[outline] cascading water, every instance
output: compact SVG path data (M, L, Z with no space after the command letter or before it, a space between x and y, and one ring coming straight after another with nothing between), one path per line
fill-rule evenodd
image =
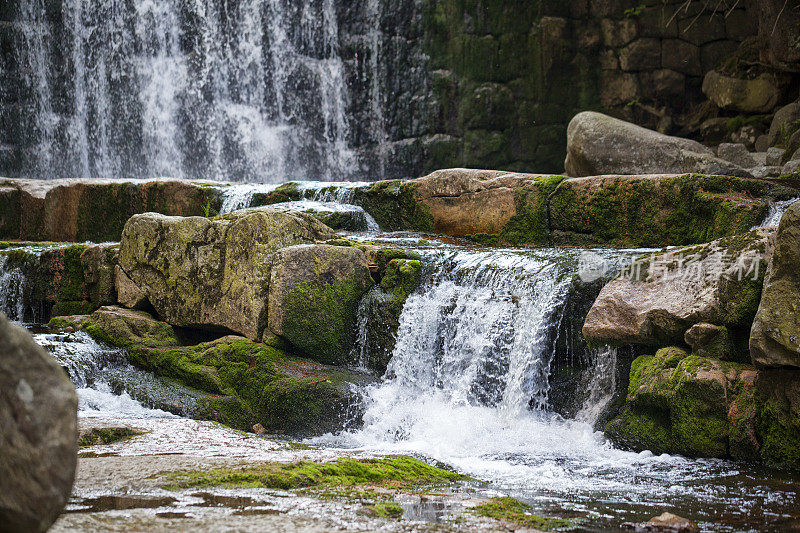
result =
M62 0L57 20L44 0L21 0L14 15L23 30L15 52L29 93L26 110L34 120L35 155L24 170L26 177L201 177L228 181L281 182L293 175L318 177L322 179L348 178L358 171L347 118L348 97L334 0L243 0L236 2L212 0L134 0Z
M299 199L292 201L275 203L270 205L298 211L322 211L344 213L348 213L354 217L360 219L358 225L365 230L373 233L379 231L380 227L373 217L361 207L352 203L357 188L371 185L367 182L336 182L300 181L291 183L291 190L287 192ZM267 196L278 188L279 184L242 184L226 186L222 193L222 204L220 210L221 214L268 204Z
M23 272L18 268L7 268L8 257L4 255L0 255L0 312L3 312L10 320L20 322L24 320L25 312L24 289L25 277Z
M442 461L489 483L491 487L527 500L542 510L570 509L601 521L613 517L616 524L627 515L635 519L656 514L675 506L711 520L730 509L733 502L747 513L756 494L771 494L769 503L759 497L760 505L778 508L790 501L756 482L741 484L726 481L739 473L736 467L722 461L699 461L645 452L637 454L616 449L593 426L603 415L617 391L618 351L607 347L591 350L590 365L581 378L583 405L573 420L556 415L549 399L554 352L567 317L563 315L579 267L581 250L490 250L441 245L417 248L435 268L404 306L396 347L382 383L367 387L363 392L365 407L363 428L317 438L314 442L386 453L412 453ZM626 252L594 251L608 261L612 271L642 250ZM404 247L413 246L413 240L397 240Z
M123 384L135 384L139 388L157 383L159 379L149 373L136 369L127 362L123 351L102 346L96 342L84 332L76 332L67 334L57 334L41 333L34 335L34 340L46 349L67 372L77 391L79 400L79 415L85 417L124 418L175 418L174 414L158 409L151 408L134 399Z
M800 199L796 198L791 198L793 199L773 202L770 206L768 213L763 222L756 227L776 227L779 225L784 213L786 212L789 207Z

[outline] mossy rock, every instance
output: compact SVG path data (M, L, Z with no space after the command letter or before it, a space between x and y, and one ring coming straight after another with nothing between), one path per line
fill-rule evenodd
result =
M753 373L752 367L691 355L679 348L667 348L658 351L655 356L641 356L632 363L627 401L620 415L606 426L606 435L619 445L638 450L648 449L656 453L674 453L695 457L731 457L730 439L733 433L749 420L737 418L732 424L731 404L745 398L747 388L743 384Z
M247 431L258 422L270 431L304 435L324 433L341 429L352 398L349 384L370 378L341 369L337 369L292 356L283 351L287 344L277 337L271 337L262 342L255 342L239 336L228 336L194 345L184 345L191 336L151 317L147 313L116 308L102 308L88 317L62 318L53 319L49 325L53 328L70 326L85 331L97 340L126 349L129 361L139 367L212 396L204 395L193 416L216 420Z
M257 487L286 490L328 487L384 486L393 488L409 489L447 485L460 481L467 481L468 477L449 470L429 465L415 458L404 456L391 456L382 458L366 459L341 458L330 462L265 463L257 466L234 469L219 469L208 471L186 471L166 474L167 488L220 487Z
M654 247L703 243L723 237L745 233L764 219L769 208L769 200L797 196L791 189L757 180L728 177L687 174L680 176L632 176L577 178L563 181L552 196L549 205L551 225L558 244L609 244L623 246L647 246Z
M372 279L364 252L356 247L321 245L302 245L283 248L275 253L271 273L269 295L269 329L284 338L298 350L315 360L328 364L346 364L353 346L358 305L362 297L374 283Z

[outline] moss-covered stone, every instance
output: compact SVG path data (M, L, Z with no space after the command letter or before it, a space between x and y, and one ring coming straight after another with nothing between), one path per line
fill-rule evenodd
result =
M170 323L178 326L239 333L253 340L259 339L266 328L270 272L274 253L285 247L334 237L332 230L307 214L272 208L260 208L236 212L212 219L197 217L168 217L152 213L134 216L126 224L120 248L119 266L133 283L139 288L159 315Z
M97 340L126 349L129 360L137 366L186 386L194 388L217 397L203 396L193 415L214 420L248 431L257 422L270 431L300 434L319 434L340 429L351 398L349 384L365 380L364 376L322 365L289 355L284 342L275 336L255 343L243 337L229 336L198 344L186 345L192 338L143 312L105 307L86 317L63 318L53 319L49 325L53 328L68 326L85 331Z
M234 469L220 469L208 471L188 471L167 474L168 488L184 488L217 486L228 487L260 487L287 490L316 487L386 486L396 488L409 488L442 485L469 479L461 474L429 465L415 458L404 456L391 456L377 459L359 459L343 458L330 462L266 463L257 466Z
M142 434L128 427L114 427L112 428L94 428L87 432L81 434L77 443L81 447L110 444Z
M491 518L526 528L544 531L549 531L568 527L574 524L569 520L545 517L534 514L530 505L510 497L496 497L487 502L473 508L473 512L481 516Z
M269 329L286 339L295 347L313 359L327 364L342 364L347 362L353 345L358 305L362 297L373 284L364 252L358 248L323 245L301 245L281 249L275 254L270 281L269 298Z
M639 357L632 363L627 401L620 415L606 426L606 434L618 444L639 450L648 449L656 453L676 453L696 457L729 457L731 453L730 442L731 435L741 429L746 420L735 416L736 425L731 423L731 406L746 392L740 382L752 372L752 367L690 355L680 348L666 348L658 351L656 355Z
M353 198L353 202L363 207L377 222L383 230L388 231L409 230L433 232L433 220L429 209L416 198L415 191L416 186L413 182L401 180L379 181L369 187L356 189Z
M551 228L554 233L554 242L565 244L610 244L628 246L659 246L703 243L722 237L745 233L763 220L768 210L768 199L794 194L790 190L764 182L728 177L687 174L682 176L632 176L581 178L564 180L550 199Z

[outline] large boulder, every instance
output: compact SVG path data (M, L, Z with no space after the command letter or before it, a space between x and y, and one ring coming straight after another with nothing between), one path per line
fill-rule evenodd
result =
M268 324L271 331L289 341L293 346L314 359L326 363L346 363L354 341L354 329L359 302L370 287L374 284L364 251L352 246L312 245L298 245L284 248L274 254L269 285Z
M774 466L795 469L800 468L800 369L757 369L751 365L733 363L710 357L702 357L673 347L658 350L656 355L641 356L632 362L626 401L618 416L605 427L605 434L618 445L636 450L704 457L725 457L749 461L758 461Z
M45 532L62 511L70 495L77 462L77 395L65 372L45 350L37 345L26 331L10 323L4 315L0 314L0 458L0 531L17 532Z
M728 177L696 175L645 175L641 176L605 176L574 178L562 181L550 197L546 212L551 234L551 242L578 245L607 244L656 247L667 245L699 244L723 237L744 233L764 220L769 210L771 197L783 199L795 195L795 191L757 180Z
M332 230L308 214L269 208L260 208L237 212L212 219L200 217L172 217L151 213L134 216L125 224L119 255L119 266L126 276L146 297L159 316L172 325L238 333L252 340L260 339L267 324L267 305L270 275L275 252L284 247L335 237Z
M760 366L785 366L800 367L800 201L791 206L783 216L777 234L774 253L768 267L762 296L751 332L750 341L750 349L753 363Z
M604 287L588 314L583 329L584 336L592 342L627 343L653 345L682 344L688 330L695 324L704 323L724 326L737 332L749 328L758 307L767 264L772 251L775 228L760 228L739 236L724 238L704 245L678 249L635 261L620 275Z
M780 100L782 91L771 76L763 75L753 79L744 79L728 76L715 71L709 71L704 78L702 89L708 98L721 108L747 113L768 113L773 110Z
M583 112L576 115L569 124L567 134L567 155L565 166L567 175L579 177L612 174L628 174L697 173L752 177L750 173L738 166L715 156L712 150L695 141L666 135L596 112Z
M658 351L655 356L641 356L632 363L626 403L619 416L606 425L606 435L619 445L638 450L648 449L655 453L675 453L699 457L730 457L749 459L757 452L758 443L746 438L754 422L753 388L756 372L752 367L688 354L679 348L666 348Z
M775 114L771 123L768 135L768 146L785 145L789 139L800 127L800 101L796 101L780 108Z

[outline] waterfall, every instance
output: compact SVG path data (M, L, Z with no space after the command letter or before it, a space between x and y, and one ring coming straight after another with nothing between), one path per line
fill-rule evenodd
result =
M776 227L779 225L784 213L786 212L791 205L798 201L798 198L792 198L792 199L781 201L776 201L771 203L767 215L762 223L755 227Z
M7 267L8 260L8 256L4 255L0 255L0 312L2 312L12 321L20 322L24 320L26 307L24 296L25 278L24 274L20 268Z
M350 178L359 170L347 113L350 96L340 41L335 1L331 0L61 0L57 16L44 0L19 0L14 16L23 29L21 40L15 45L16 60L29 93L26 111L33 117L35 144L34 157L23 168L24 177L199 177L228 181L281 182L299 175L325 180Z
M186 404L185 399L180 397L180 388L147 372L137 369L128 363L123 350L108 347L98 343L85 333L80 331L75 333L63 334L39 333L34 335L34 340L48 351L65 370L75 386L79 401L79 417L127 418L174 418L174 414L145 404L131 395L147 390L146 398L161 397L167 399L158 407L164 407L183 415L191 414L191 404L181 408L177 407Z
M592 351L593 364L586 376L586 389L588 393L581 409L575 416L576 420L587 423L594 426L613 399L617 386L616 379L617 375L618 349L606 346Z

